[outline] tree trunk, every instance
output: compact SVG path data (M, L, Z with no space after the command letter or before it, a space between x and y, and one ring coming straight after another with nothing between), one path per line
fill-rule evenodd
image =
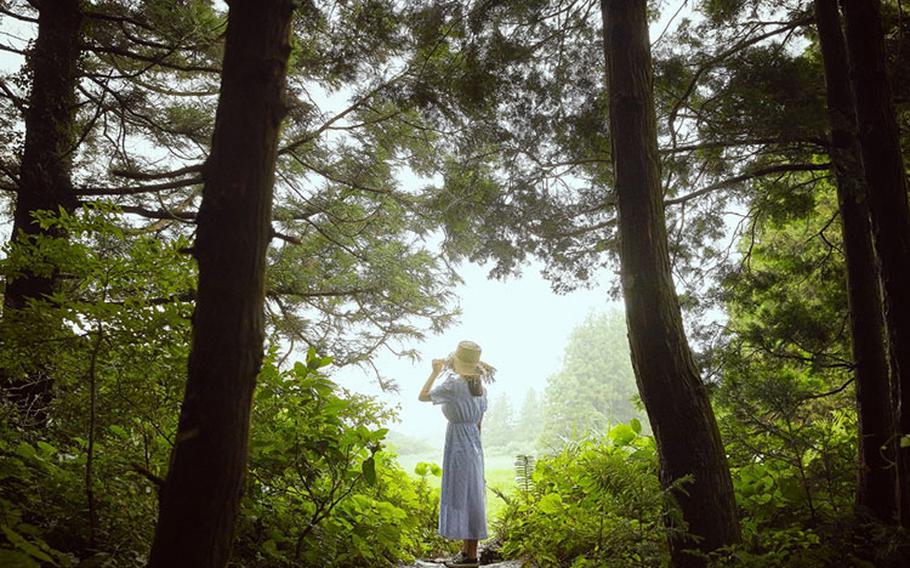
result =
M897 394L897 432L900 437L910 435L910 269L910 211L908 207L906 182L899 137L887 74L879 0L843 0L846 29L846 39L856 111L859 137L876 253L879 260L892 376ZM910 527L910 489L902 483L900 505L901 524ZM899 447L898 467L903 480L910 469L910 447Z
M859 463L856 496L856 508L858 512L871 515L886 523L893 523L897 517L897 477L891 464L896 455L887 352L885 346L885 328L878 270L872 242L872 234L858 138L856 131L856 115L846 65L846 49L836 0L815 0L815 15L825 72L827 95L827 110L831 133L830 157L835 171L845 250L847 288L850 315L859 429ZM883 453L880 448L890 448Z
M81 36L82 16L79 0L59 0L41 3L38 19L38 35L28 61L32 72L32 85L25 118L25 143L20 168L11 239L13 243L43 235L63 238L59 231L44 231L33 221L32 212L39 210L74 210L78 202L72 191L71 173L76 141L75 111ZM4 323L14 323L18 310L26 306L29 300L43 298L55 289L58 278L57 274L38 274L27 271L7 279L3 302ZM27 377L9 376L6 370L1 370L9 398L22 407L42 416L50 397L51 380L39 369Z
M161 493L160 512L149 565L153 567L224 567L228 561L247 468L249 425L252 397L263 354L264 328L263 302L266 252L271 233L272 189L280 124L285 112L283 98L289 53L292 10L291 0L234 0L230 3L220 95L211 153L204 167L204 186L194 253L199 265L199 281L186 389L169 473Z
M671 273L660 179L653 94L652 73L645 0L601 0L615 185L619 216L621 277L632 357L638 387L654 432L660 457L662 483L668 488L685 476L692 476L692 482L684 485L684 491L673 491L693 539L681 536L670 538L672 565L676 567L704 566L704 559L685 551L692 548L706 552L741 540L732 483L721 439L707 393L698 373L686 338Z

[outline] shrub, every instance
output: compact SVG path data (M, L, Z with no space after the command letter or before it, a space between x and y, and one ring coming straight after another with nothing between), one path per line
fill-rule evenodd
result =
M584 566L658 566L667 559L667 532L661 521L672 501L661 487L657 475L657 460L653 438L641 435L638 420L629 423L616 425L602 438L589 437L566 445L555 454L539 458L535 464L522 455L516 465L520 472L534 467L530 480L524 479L519 489L509 498L505 511L495 522L496 535L503 541L502 556L526 558L541 566L579 567Z

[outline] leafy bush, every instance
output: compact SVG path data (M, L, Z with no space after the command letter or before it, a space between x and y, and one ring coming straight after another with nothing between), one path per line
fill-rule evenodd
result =
M629 423L616 425L603 437L589 437L566 445L557 453L539 458L536 463L522 455L515 464L521 478L518 490L511 496L506 496L508 504L503 514L495 522L496 536L503 541L502 556L526 558L541 566L599 566L658 566L667 559L667 532L661 520L670 509L672 501L661 487L657 475L657 460L653 438L640 435L641 425L636 419ZM527 478L528 469L533 467L533 473Z
M42 225L66 231L68 240L37 238L7 249L0 271L8 275L27 267L55 266L64 277L62 288L46 301L36 301L13 317L0 320L0 365L7 380L39 374L53 379L43 424L4 397L0 405L0 566L146 565L157 513L157 486L166 472L186 374L192 305L188 300L196 284L192 260L180 250L189 244L185 239L159 240L152 235L128 234L111 222L112 206L96 205L71 214L42 212L36 216ZM340 389L321 372L332 360L310 351L305 361L281 370L270 356L261 370L252 419L250 473L237 534L234 565L256 567L303 566L391 566L442 545L435 536L437 496L424 480L413 480L382 447L391 411L373 399Z
M427 532L435 527L435 496L428 491L426 481L413 481L397 464L394 455L381 450L387 430L380 425L392 417L391 412L371 398L341 389L319 371L332 361L310 350L305 364L299 362L284 372L268 361L260 374L253 416L249 485L239 530L236 557L239 564L246 566L391 566L427 551Z
M186 367L192 305L182 296L193 288L195 281L191 258L179 251L189 243L186 239L160 240L151 235L129 235L111 222L112 206L100 204L82 208L74 214L38 212L35 219L44 227L68 233L68 240L37 237L8 248L0 269L6 276L27 267L53 266L60 272L62 285L48 300L36 301L2 320L0 362L8 386L39 378L46 379L51 396L26 409L4 397L1 419L7 445L0 447L0 496L3 516L27 528L29 538L81 560L108 561L119 566L144 566L157 512L156 488L137 473L152 479L166 468L176 424ZM11 546L22 542L8 532L0 540Z
M43 563L53 566L74 566L73 558L48 544L41 528L30 522L34 515L25 513L41 501L34 493L35 484L53 479L57 482L75 480L67 478L68 472L57 464L58 450L44 441L33 445L4 427L0 439L0 486L3 495L0 500L0 565L21 568L37 568Z

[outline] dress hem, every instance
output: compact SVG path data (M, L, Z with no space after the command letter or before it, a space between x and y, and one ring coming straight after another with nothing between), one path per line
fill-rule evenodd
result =
M484 534L481 536L464 536L460 535L456 536L452 536L439 532L438 534L444 538L452 540L482 540L488 538L489 534Z

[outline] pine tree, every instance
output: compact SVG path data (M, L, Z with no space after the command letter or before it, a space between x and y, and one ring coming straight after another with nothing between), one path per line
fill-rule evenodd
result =
M858 510L870 513L883 522L893 522L897 516L897 476L893 464L896 453L887 352L885 346L886 337L878 268L873 247L866 186L856 128L856 117L846 64L846 49L836 0L815 0L815 14L825 70L828 112L831 129L831 159L835 172L844 242L853 357L856 363L855 375L859 434L859 463L857 481L856 502Z
M263 356L266 249L271 238L272 190L280 127L286 112L284 99L293 7L290 0L271 0L266 3L250 0L234 0L229 11L221 89L211 152L204 169L205 183L193 253L199 265L199 280L188 378L171 464L161 492L160 513L149 563L150 567L225 567L228 562L247 469L249 425L253 393Z
M880 0L844 0L842 4L845 18L846 41L868 200L875 248L879 262L892 377L896 386L897 432L901 440L910 434L910 272L906 269L910 256L910 211L908 207L907 186L899 133L887 73ZM910 489L902 486L900 509L901 525L910 527ZM910 470L910 445L899 443L898 468ZM902 471L901 480L909 477Z
M669 544L673 566L705 566L705 558L685 552L693 547L705 553L741 540L731 477L713 410L689 348L671 275L659 165L646 2L642 0L602 0L601 5L604 28L604 39L615 186L619 215L621 282L627 317L632 358L639 390L658 444L661 482L669 489L680 479L691 475L692 483L674 494L693 538L674 536Z

